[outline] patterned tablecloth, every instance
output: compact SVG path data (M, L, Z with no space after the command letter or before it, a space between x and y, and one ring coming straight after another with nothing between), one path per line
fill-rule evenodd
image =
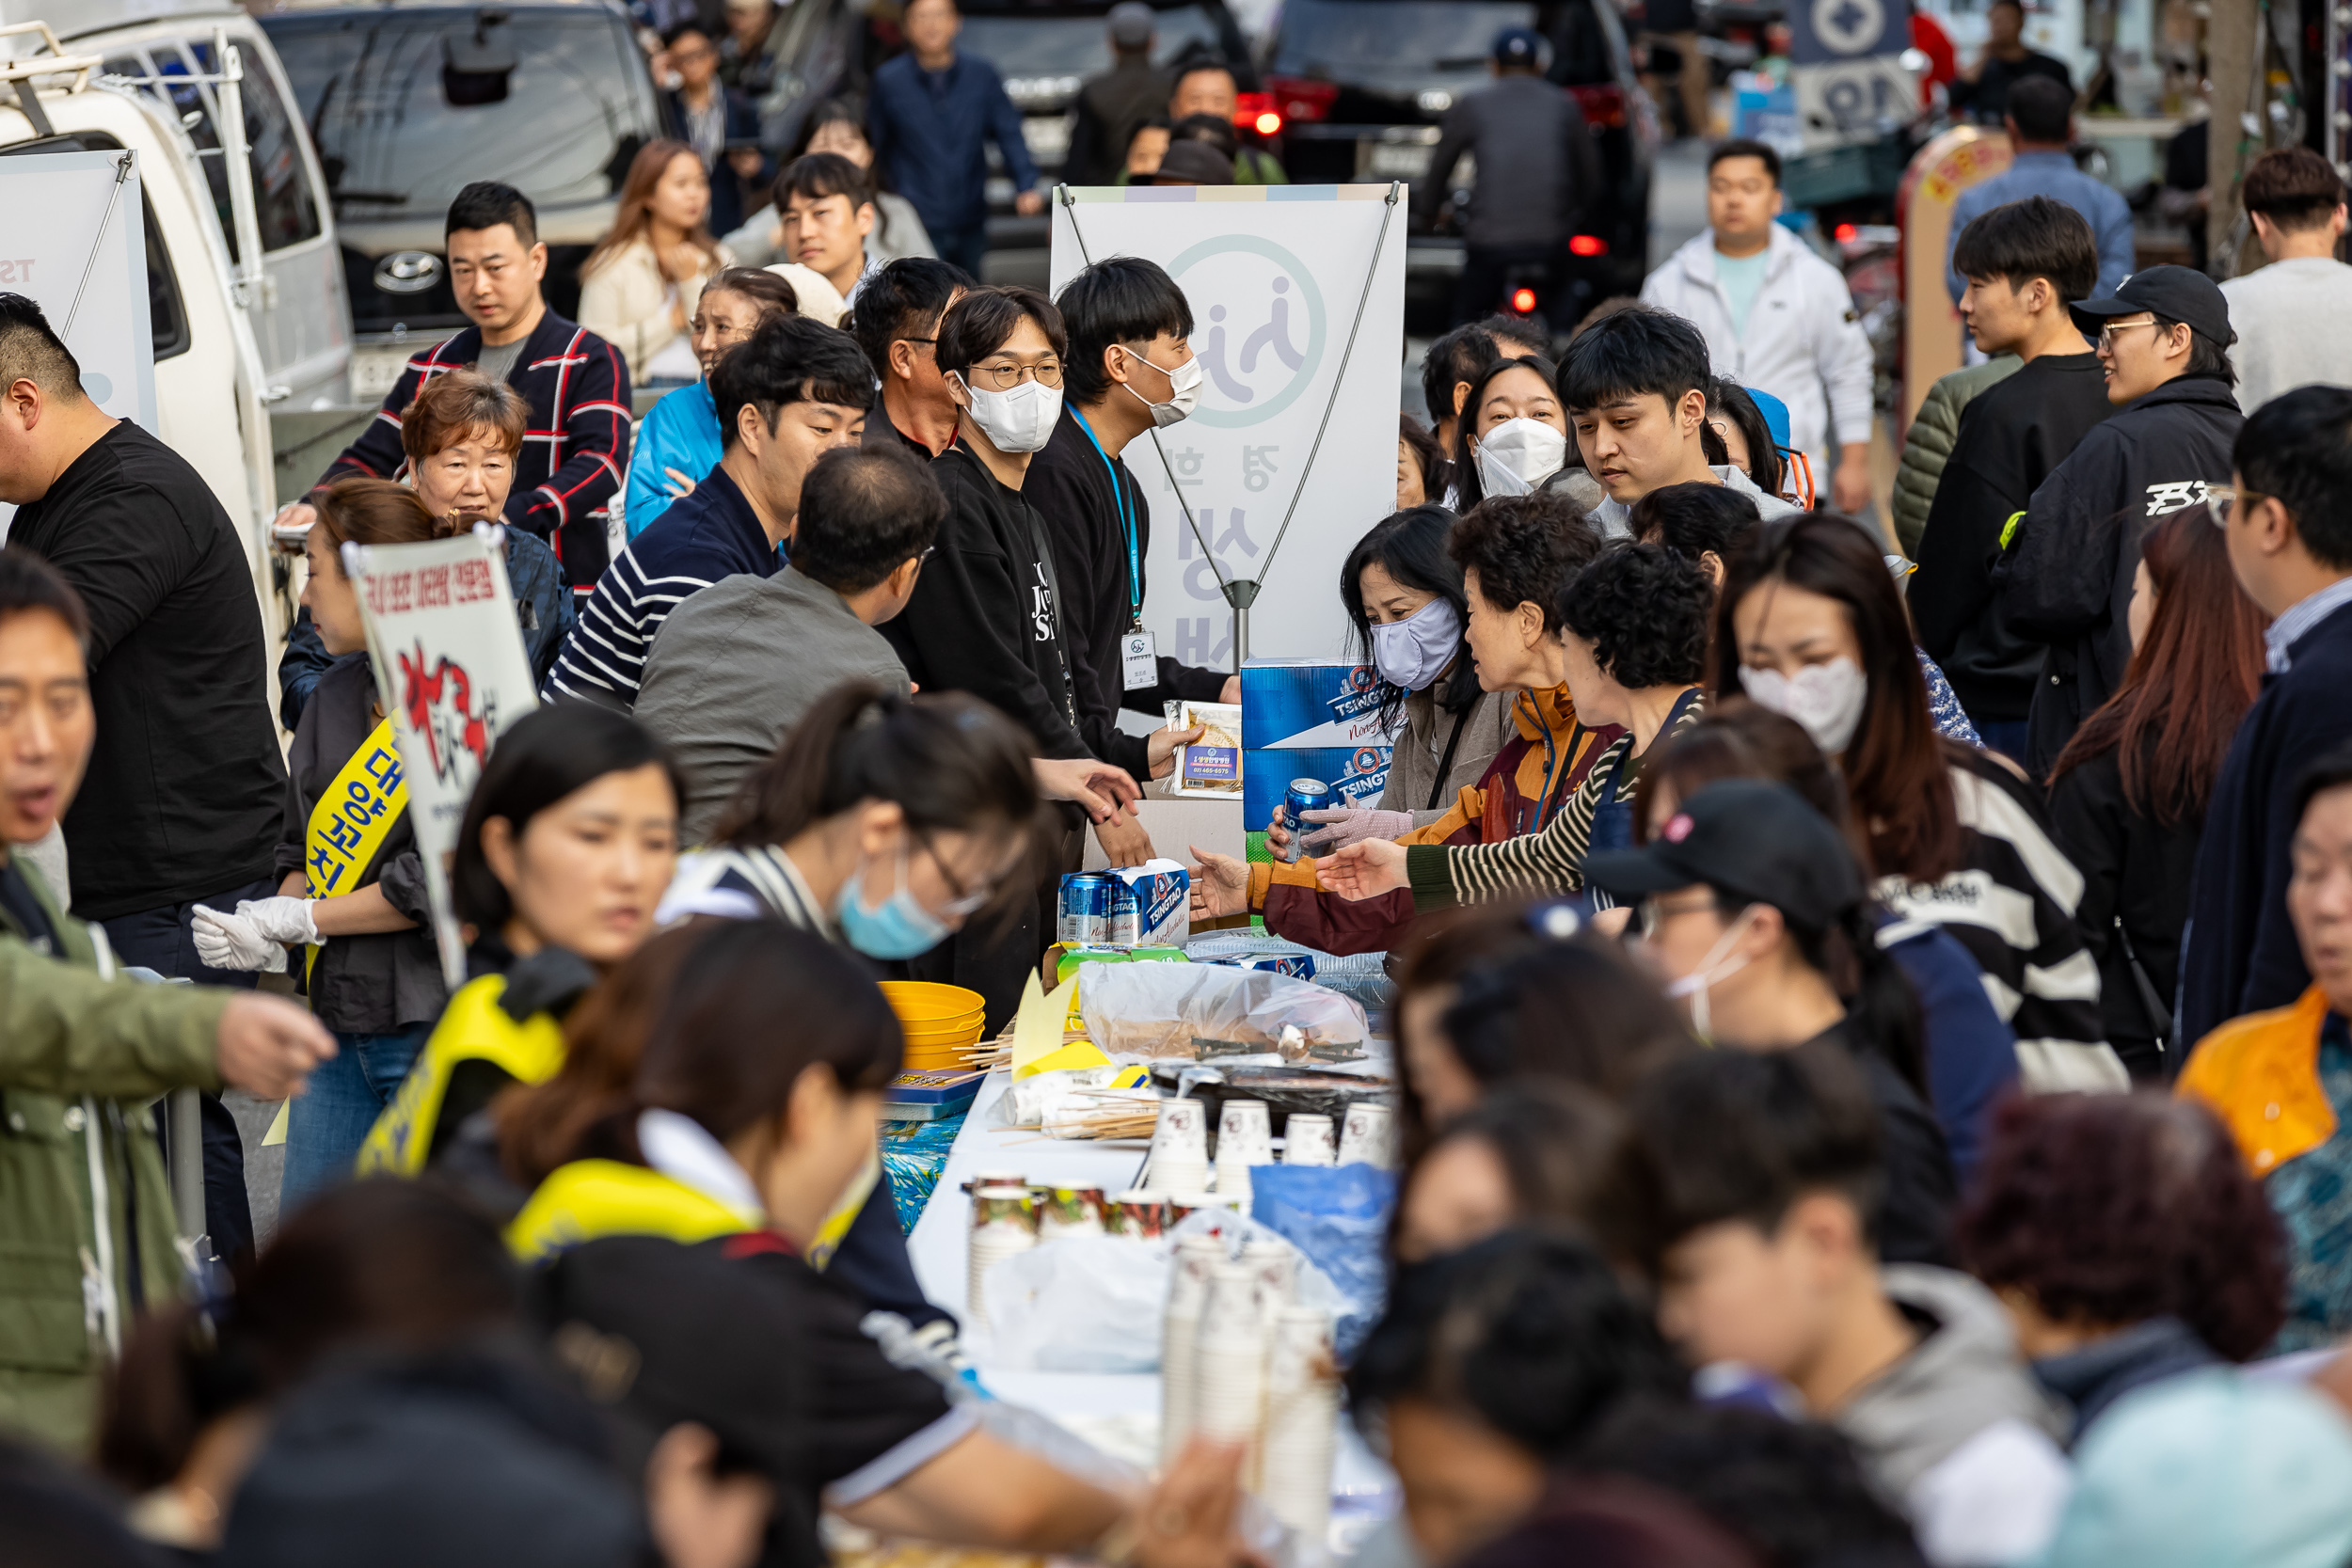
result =
M911 1233L923 1212L946 1165L947 1156L965 1120L964 1113L953 1117L927 1121L891 1121L881 1126L881 1145L883 1168L889 1180L900 1230Z

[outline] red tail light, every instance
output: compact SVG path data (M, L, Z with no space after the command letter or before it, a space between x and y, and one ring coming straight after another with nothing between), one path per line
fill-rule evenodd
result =
M1510 307L1513 311L1522 315L1534 313L1537 303L1537 297L1534 290L1525 286L1515 289L1510 298Z
M1269 97L1276 112L1288 120L1303 122L1319 122L1326 119L1339 93L1338 85L1327 82L1285 77L1268 78Z
M1284 119L1273 94L1263 92L1243 92L1237 94L1232 122L1237 129L1270 136L1280 131Z
M1850 222L1837 224L1834 230L1834 239L1840 244L1852 241L1858 234L1857 226Z
M1613 84L1571 87L1566 89L1576 98L1588 126L1606 129L1622 128L1627 122L1627 103L1623 89Z
M1571 237L1568 243L1569 251L1574 257L1586 258L1605 256L1609 249L1607 242L1599 236L1588 234L1576 234Z

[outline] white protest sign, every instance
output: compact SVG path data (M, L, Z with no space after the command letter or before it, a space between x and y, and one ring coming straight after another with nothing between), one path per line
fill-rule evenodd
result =
M20 214L0 235L0 290L32 297L77 360L87 394L108 415L133 420L151 434L158 428L140 179L133 151L73 151L27 153L0 159L0 211Z
M1199 406L1188 420L1157 433L1182 499L1147 434L1122 453L1152 505L1144 619L1161 652L1192 665L1232 669L1232 618L1218 575L1263 583L1249 617L1250 656L1331 658L1343 653L1349 626L1336 590L1339 565L1361 535L1393 510L1406 221L1403 190L1385 185L1314 186L1079 187L1053 199L1052 285L1056 293L1089 261L1121 254L1157 261L1185 293L1196 325L1189 341L1205 372ZM1278 531L1296 499L1288 531L1275 551Z
M448 873L471 790L502 731L538 705L501 555L485 531L414 545L345 547L345 562L358 592L381 703L390 720L407 787L410 819L426 875L444 974L453 990L465 979L464 951L450 897Z

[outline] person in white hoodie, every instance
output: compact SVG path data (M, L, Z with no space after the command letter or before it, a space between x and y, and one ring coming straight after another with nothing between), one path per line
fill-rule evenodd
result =
M1661 1331L1695 1368L1728 1363L1783 1385L1807 1416L1839 1429L1878 1490L1909 1516L1922 1552L1936 1568L1969 1568L2030 1560L2053 1537L2072 1487L2071 1467L2055 1441L2062 1418L2027 1374L1999 1300L1967 1275L1924 1264L1882 1264L1874 1233L1884 1186L1877 1116L1867 1081L1850 1052L1817 1040L1777 1051L1703 1051L1659 1067L1627 1099L1629 1131L1596 1211L1618 1249L1655 1281ZM1683 912L1661 898L1648 918L1662 923Z
M1862 514L1871 498L1867 461L1874 374L1871 350L1842 274L1775 220L1783 203L1779 153L1760 141L1731 140L1715 147L1708 161L1708 229L1684 245L1645 280L1641 300L1691 320L1704 337L1715 367L1745 387L1769 391L1789 406L1791 446L1806 454L1815 473L1833 472L1827 460L1834 435L1836 455L1830 493L1836 511Z

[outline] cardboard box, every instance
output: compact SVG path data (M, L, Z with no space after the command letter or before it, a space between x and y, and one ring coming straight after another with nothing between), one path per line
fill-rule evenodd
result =
M1334 804L1372 806L1385 790L1392 739L1378 724L1378 682L1369 664L1308 660L1251 660L1243 665L1244 817L1250 861L1266 861L1265 830L1293 779L1311 778L1331 787Z

